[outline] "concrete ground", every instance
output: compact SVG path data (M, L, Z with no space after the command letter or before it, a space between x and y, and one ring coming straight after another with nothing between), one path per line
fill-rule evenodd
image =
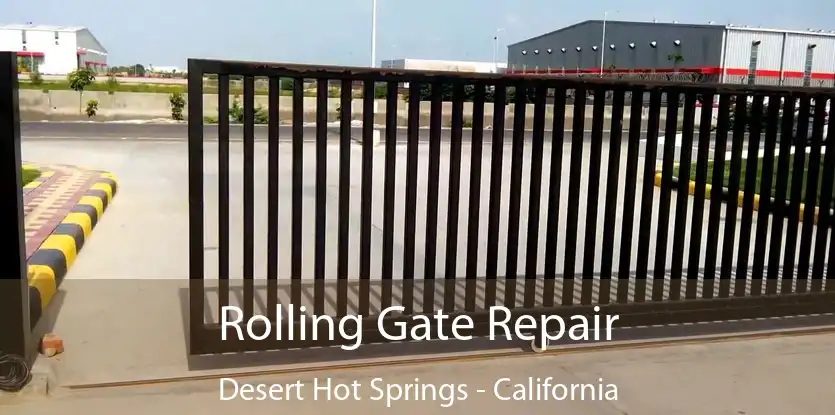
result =
M145 415L170 412L212 414L226 414L235 411L251 414L291 413L300 415L338 412L345 415L395 411L400 414L438 414L456 410L487 415L513 413L547 414L630 415L781 415L791 413L827 415L832 413L835 397L830 391L835 358L831 352L835 333L792 337L777 337L742 341L694 343L656 347L546 355L525 355L514 358L451 361L446 363L334 370L318 372L234 378L238 385L271 385L302 384L299 395L292 394L289 400L242 400L240 395L222 402L220 377L165 384L66 391L50 399L20 399L0 401L0 412L10 415L64 413ZM526 400L501 400L511 397L517 383L527 385L531 378L557 385L557 401L552 395ZM443 393L390 401L400 386L415 384L435 386L436 390L446 392L442 385L454 385L465 390L467 396L458 393L451 399ZM337 393L336 384L350 385L357 381L356 395L351 394L344 400L327 400L327 388L314 395L314 387L326 385L329 380ZM223 380L225 398L232 397L232 382ZM372 385L382 385L381 391L375 390Z
M189 359L186 355L184 309L188 271L188 217L187 146L183 140L149 141L132 137L122 140L24 139L23 158L37 162L76 164L110 171L118 177L121 190L63 283L52 330L63 337L67 352L52 361L56 384L66 386L242 371L271 367L310 366L292 355L269 353L221 362ZM516 378L532 373L552 374L564 380L609 377L624 384L635 400L623 409L602 403L566 408L587 413L666 413L676 399L691 399L680 413L700 405L726 405L710 413L727 413L741 402L763 413L781 408L731 393L718 382L745 375L766 390L786 385L759 373L765 366L777 373L787 372L790 363L754 363L753 347L765 353L783 349L788 357L793 347L790 341L775 345L730 347L724 362L733 362L729 369L716 362L721 378L704 372L704 379L679 375L705 368L706 355L715 355L714 346L689 346L691 350L642 357L628 354L609 359L613 372L604 372L598 356L578 361L566 372L564 357L462 364L453 370L447 366L416 369L419 376L438 380L453 373L472 384L512 370ZM206 400L217 394L217 381L206 386L188 386L178 392L161 392L159 399L147 399L148 392L116 397L118 393L86 396L87 405L119 405L144 413L155 410L136 403L144 399L147 405L184 404ZM207 279L217 276L217 144L205 143L205 263ZM266 260L266 143L255 144L255 278L264 279ZM242 267L241 143L231 144L231 278L239 278ZM289 275L289 251L291 144L280 144L279 276ZM306 279L312 275L315 148L312 143L304 144L303 191L304 225L303 274ZM372 278L379 278L382 229L383 146L374 149L372 236ZM327 276L335 275L337 177L338 145L328 144ZM355 279L358 273L360 165L361 146L352 145L350 234L351 258L348 276ZM421 144L418 187L416 277L423 276L426 207L428 146ZM398 145L395 224L395 277L402 275L403 220L405 146ZM438 275L443 276L448 198L448 143L442 147L439 195ZM578 273L583 263L583 238L586 229L589 147L586 141L581 169L576 263ZM557 271L562 272L565 256L567 193L571 145L564 145ZM498 267L501 273L506 269L507 205L509 190L510 146L505 146L502 207ZM608 140L602 154L604 176L591 184L600 186L594 271L600 267ZM485 270L488 172L488 165L483 166L481 225L479 236L479 274ZM519 272L525 268L529 197L524 195L521 202ZM465 143L459 213L466 219L471 146ZM641 185L637 185L636 217L624 218L619 206L613 251L620 252L621 224L632 221L638 229ZM540 211L538 272L544 272L545 220L547 198L543 197ZM466 404L479 411L509 410L500 403L477 394ZM686 393L690 381L736 400L728 402ZM522 189L529 189L530 142L525 143ZM465 232L458 242L458 273L463 275L466 256ZM626 152L622 147L618 196L622 200ZM814 359L824 352L809 340L805 345ZM296 408L318 414L319 408L302 401ZM659 230L653 217L650 247L654 247ZM632 270L636 268L637 230L633 235ZM553 402L531 406L532 411L552 410ZM410 379L415 372L398 370L388 373ZM370 348L352 359L372 358L374 348ZM374 409L365 401L354 405L356 411ZM415 403L403 411L436 408ZM484 147L484 163L490 163L490 148ZM679 374L675 380L661 376L666 372ZM466 232L466 221L460 220L459 231ZM672 219L669 227L660 231L673 235ZM642 177L643 159L639 160L638 178ZM667 265L673 244L668 238ZM547 172L551 164L547 156L543 168ZM502 346L519 350L519 343ZM330 359L346 359L344 352ZM655 258L655 248L650 248L649 258ZM548 189L547 174L541 188ZM804 413L817 413L812 405ZM794 370L799 379L806 372ZM65 405L82 404L71 399ZM658 190L653 188L657 205Z

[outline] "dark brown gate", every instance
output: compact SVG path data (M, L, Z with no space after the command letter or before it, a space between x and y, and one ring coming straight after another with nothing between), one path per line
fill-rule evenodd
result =
M469 334L486 335L489 306L505 306L517 316L595 314L594 305L607 314L619 314L621 327L716 321L835 312L831 231L835 154L822 104L833 99L832 91L723 85L638 83L601 80L401 71L200 60L189 61L189 128L191 347L192 354L339 345L348 339L311 337L312 324L286 321L287 305L305 306L307 315L362 315L365 321L364 343L385 342L376 325L376 315L389 306L402 305L402 312L384 319L384 327L441 310L474 318ZM221 308L238 305L245 319L260 313L295 339L238 340L230 328L228 340L221 340ZM203 98L210 88L218 91L217 127L207 124L215 108ZM217 186L215 201L207 205L205 199L207 186ZM659 146L659 133L668 138L680 133L679 145L669 139ZM712 104L718 103L716 129L712 131ZM362 82L362 95L356 98L351 85ZM411 92L406 98L397 94L405 83ZM791 166L808 165L808 179L801 172ZM240 237L229 226L240 219ZM376 129L381 132L381 144L373 146ZM266 106L255 105L263 93ZM263 333L263 320L253 331ZM256 250L256 239L267 246Z

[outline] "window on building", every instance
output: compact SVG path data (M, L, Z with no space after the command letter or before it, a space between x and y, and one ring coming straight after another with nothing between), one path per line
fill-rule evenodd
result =
M815 45L808 45L805 58L803 78L803 86L807 87L811 86L811 77L814 52Z
M747 80L749 85L755 84L756 80L756 75L758 55L758 51L760 43L758 42L754 42L751 47L749 64L748 73L748 78Z
M27 32L26 30L22 30L21 33L21 40L24 45L27 43Z

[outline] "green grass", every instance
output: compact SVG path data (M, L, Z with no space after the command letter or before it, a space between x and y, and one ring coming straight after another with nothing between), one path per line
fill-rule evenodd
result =
M794 165L794 153L789 157L788 170L786 199L788 200L791 196L793 176L795 172ZM765 177L762 172L763 164L762 158L757 159L757 168L756 179L753 188L754 193L761 194L761 186L762 182ZM802 198L805 202L806 196L807 180L809 165L809 155L807 154L804 161L804 166L802 172L802 185L801 183ZM746 184L747 164L745 159L743 159L739 176L739 186L741 191L747 191ZM775 198L776 192L778 162L777 157L775 157L772 173L771 191L770 196ZM820 200L823 165L823 157L821 157L816 193L817 200ZM730 172L730 160L726 160L724 164L723 181L723 187L728 187L728 183ZM707 183L712 183L714 164L710 159L707 166ZM695 180L696 176L696 164L693 163L690 168L690 180ZM678 177L678 166L675 166L673 175Z
M39 170L35 169L27 168L23 168L21 176L22 180L21 186L24 186L39 177L41 173Z

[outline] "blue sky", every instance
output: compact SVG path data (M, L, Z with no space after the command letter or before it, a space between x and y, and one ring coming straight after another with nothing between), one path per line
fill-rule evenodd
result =
M251 0L247 1L209 0L70 1L66 0L0 0L3 23L26 23L87 26L109 50L111 65L138 63L184 67L187 58L192 57L366 66L370 63L371 0ZM601 19L605 11L617 10L609 19L701 23L711 21L743 25L797 29L813 28L835 30L835 3L831 0L796 0L789 2L774 0L692 0L685 2L658 0L624 2L612 0L582 1L548 0L378 0L378 60L402 57L457 60L492 60L494 33L501 27L500 56L506 55L504 47L511 43L584 20Z

